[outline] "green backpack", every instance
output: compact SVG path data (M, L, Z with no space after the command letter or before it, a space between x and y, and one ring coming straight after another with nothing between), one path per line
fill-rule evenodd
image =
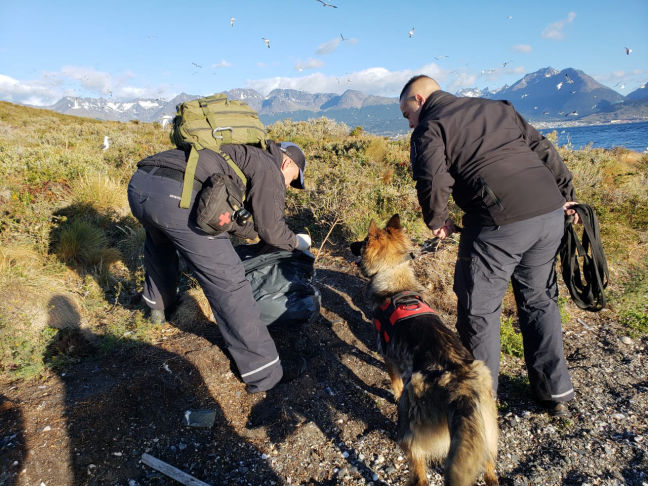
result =
M205 149L209 149L218 153L223 157L246 185L247 181L243 173L230 157L220 151L220 145L225 144L251 144L265 149L267 133L256 112L244 102L228 99L225 93L221 93L198 99L189 101L179 104L170 135L171 140L178 148L186 150L190 149L190 153L185 171L181 200L179 206L184 209L189 207L195 172L199 156L198 151Z

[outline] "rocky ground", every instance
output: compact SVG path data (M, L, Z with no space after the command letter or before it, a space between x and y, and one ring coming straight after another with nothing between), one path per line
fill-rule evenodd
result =
M173 319L161 329L156 343L119 342L104 359L84 358L63 373L52 374L39 381L0 382L0 485L160 485L177 483L140 460L145 452L211 485L370 485L405 484L408 464L394 440L396 411L381 358L375 351L374 329L366 317L369 311L364 296L365 282L343 257L318 266L315 284L322 293L323 309L318 321L295 329L273 329L281 353L299 352L309 360L307 372L292 382L267 393L248 395L232 370L216 326L204 320L189 328L178 328ZM648 485L648 337L630 339L608 311L597 314L574 313L564 328L566 354L577 394L570 419L549 417L531 400L521 359L503 356L499 401L500 430L498 472L503 485ZM209 409L217 414L213 426L204 429L183 425L185 410ZM430 484L443 484L442 468L430 468ZM431 256L423 256L416 265L429 265Z

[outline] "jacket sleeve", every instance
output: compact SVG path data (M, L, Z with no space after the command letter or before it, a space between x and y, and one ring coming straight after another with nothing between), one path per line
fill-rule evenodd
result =
M419 203L421 207L424 221L429 229L437 229L443 226L448 216L448 200L455 181L448 171L443 140L432 126L425 129L415 130L411 139L411 162Z
M576 201L575 192L572 183L572 175L552 143L541 134L533 127L525 121L523 117L516 111L517 122L522 132L524 139L533 152L535 152L545 165L552 173L561 192L566 201Z
M246 207L253 213L254 228L258 234L259 238L267 244L283 250L293 251L297 245L297 239L295 234L287 225L285 221L285 186L280 172L269 155L259 155L259 151L248 149L244 146L234 146L233 156L247 158L248 184L246 198Z

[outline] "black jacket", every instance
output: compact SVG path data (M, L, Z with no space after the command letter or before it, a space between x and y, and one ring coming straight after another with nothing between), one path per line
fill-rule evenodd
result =
M275 143L268 141L268 149L264 150L250 145L238 144L221 145L221 150L228 155L241 170L248 180L245 188L241 180L223 157L208 149L199 151L199 158L194 178L202 183L212 175L218 173L229 174L240 186L241 192L246 194L245 207L253 214L254 230L265 243L283 250L295 250L297 243L296 235L289 228L284 220L286 190L284 177L281 172L282 153ZM183 150L175 149L156 154L144 159L138 163L138 167L147 166L165 167L184 172L188 155Z
M508 101L499 101L476 98L459 98L441 90L428 97L419 115L419 122L411 135L411 160L418 197L427 226L433 230L442 227L448 216L448 198L451 193L458 206L466 213L463 218L463 225L499 225L519 221L550 212L562 206L565 201L575 200L571 174L551 143L525 121Z

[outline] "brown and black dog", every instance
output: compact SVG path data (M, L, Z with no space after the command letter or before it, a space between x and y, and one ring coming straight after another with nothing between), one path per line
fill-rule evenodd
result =
M375 323L379 333L379 347L384 359L398 406L398 442L407 454L410 474L408 485L427 486L426 467L428 461L440 463L445 457L445 485L450 486L469 486L475 484L480 474L484 472L484 480L488 486L498 485L495 469L498 436L497 413L490 372L482 361L475 360L456 335L447 328L422 298L422 287L415 277L411 263L411 242L401 226L399 216L394 214L383 230L372 221L364 241L350 244L352 252L361 258L359 262L362 273L370 279L369 290L373 301Z

